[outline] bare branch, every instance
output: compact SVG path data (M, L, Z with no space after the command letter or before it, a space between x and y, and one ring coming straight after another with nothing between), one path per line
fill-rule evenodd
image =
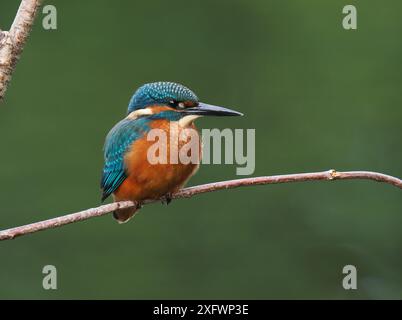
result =
M42 0L22 0L15 18L9 31L0 31L0 101L4 97L8 82L10 81L12 73L18 60L28 36L31 30L36 13L41 1Z
M326 180L326 181L335 180L359 179L372 180L379 182L387 183L402 189L402 180L391 176L376 172L362 171L339 172L334 170L329 171L270 176L257 177L218 182L211 183L187 188L183 189L172 195L172 199L187 198L199 194L216 191L224 189L231 189L244 186L248 186L294 182ZM105 205L66 215L22 226L0 231L0 241L3 240L13 239L20 236L56 227L105 215L118 209L133 207L137 203L130 201L124 201ZM160 200L148 200L143 203L146 204L152 203Z

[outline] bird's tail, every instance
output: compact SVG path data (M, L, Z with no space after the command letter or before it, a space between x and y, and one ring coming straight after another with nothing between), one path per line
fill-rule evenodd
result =
M129 208L119 209L113 212L113 218L120 224L128 222L134 215L139 209L139 207L131 207Z

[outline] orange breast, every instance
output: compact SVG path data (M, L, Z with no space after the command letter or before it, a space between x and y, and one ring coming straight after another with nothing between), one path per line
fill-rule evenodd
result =
M116 191L115 196L116 201L125 200L134 200L157 199L171 192L174 192L181 188L198 169L201 158L201 141L197 131L196 139L185 134L184 128L180 127L176 121L172 127L169 121L165 120L157 120L152 122L151 128L161 129L166 135L166 139L151 141L147 141L147 137L137 140L133 143L132 147L125 157L125 161L128 172L128 177ZM148 158L149 147L154 149L157 141L162 148L158 148L159 152L166 150L166 157L167 163L151 163ZM198 160L190 163L182 163L179 153L183 147L190 152L187 154ZM178 163L171 163L171 159L177 159ZM196 130L195 126L191 123L190 128ZM179 141L176 148L174 141ZM197 152L191 154L192 150L197 150ZM160 153L155 153L160 157Z

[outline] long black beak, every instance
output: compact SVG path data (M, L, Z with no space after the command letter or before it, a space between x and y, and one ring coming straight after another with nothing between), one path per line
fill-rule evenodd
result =
M229 109L217 106L207 104L203 103L200 102L196 107L188 108L184 110L184 112L190 115L212 116L243 116L243 114L239 112Z

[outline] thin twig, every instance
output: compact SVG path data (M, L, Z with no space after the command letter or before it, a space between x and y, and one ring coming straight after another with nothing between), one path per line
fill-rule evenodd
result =
M376 172L362 171L339 172L334 170L329 171L270 176L257 177L211 183L187 188L183 189L171 196L175 199L184 198L188 198L198 194L225 189L230 189L245 186L285 183L292 182L301 182L306 181L360 179L373 180L379 182L387 183L402 189L402 180L395 177ZM0 241L3 240L13 239L20 236L56 227L105 215L118 209L133 207L137 203L130 201L124 201L105 205L66 215L47 220L42 221L1 231L0 232ZM143 203L146 204L152 203L160 200L148 200Z
M12 25L9 31L0 31L0 101L3 99L7 86L23 48L29 34L30 33L37 10L42 0L22 0Z

